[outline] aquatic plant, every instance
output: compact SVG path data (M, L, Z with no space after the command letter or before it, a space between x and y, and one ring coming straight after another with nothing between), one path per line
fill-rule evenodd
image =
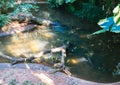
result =
M107 31L116 33L120 33L120 4L119 4L114 8L113 12L113 16L103 19L101 19L98 23L98 25L102 28L104 29L100 30L99 30L91 34L93 35L103 33Z

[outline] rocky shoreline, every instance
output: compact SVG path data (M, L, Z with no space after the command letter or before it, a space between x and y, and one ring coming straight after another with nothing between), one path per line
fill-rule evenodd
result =
M35 85L38 85L38 81L39 82L45 83L42 85L46 84L44 85L120 85L120 82L110 83L99 83L85 80L78 78L74 78L76 77L69 76L63 73L59 72L53 73L49 73L54 70L55 69L53 69L50 67L39 64L22 63L20 64L12 65L9 63L1 63L0 66L0 84L3 85L8 85L10 81L15 79L16 81L16 85L23 85L23 83L25 80L29 80L31 82Z

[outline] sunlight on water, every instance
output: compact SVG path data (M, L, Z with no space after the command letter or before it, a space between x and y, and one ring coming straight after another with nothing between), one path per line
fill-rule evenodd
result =
M43 25L44 26L37 26L38 31L37 29L36 33L39 35L41 35L41 36L49 39L50 38L54 38L56 36L55 33L52 32L50 28Z
M12 38L12 43L7 45L6 46L7 51L14 56L18 56L18 57L22 55L27 57L29 54L30 53L36 53L40 51L45 49L45 46L49 43L46 41L34 40L30 40L18 39Z
M43 35L47 38L53 38L54 36L54 34L52 33L44 33Z
M50 13L47 11L42 11L40 15L38 16L42 15L41 16L46 18L50 18Z
M88 60L84 57L80 57L82 58L72 58L67 60L67 63L76 64L82 63L83 62L87 62Z

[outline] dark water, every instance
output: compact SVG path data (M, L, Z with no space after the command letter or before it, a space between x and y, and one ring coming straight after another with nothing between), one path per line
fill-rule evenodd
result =
M43 27L39 29L39 28L33 31L24 33L19 35L16 35L9 37L0 38L0 51L11 56L18 57L24 56L25 57L29 56L31 54L37 53L41 50L47 49L55 47L62 46L63 45L65 41L70 43L70 47L68 50L68 56L66 60L66 64L70 69L73 75L82 79L99 82L112 82L119 81L120 79L118 76L112 76L112 72L115 68L115 65L119 62L120 58L119 56L120 52L119 47L119 36L118 34L106 33L90 37L89 35L100 28L95 24L90 23L86 21L82 21L76 17L69 14L63 11L52 9L50 9L49 5L38 5L40 6L40 10L38 13L34 13L34 15L43 18L51 20L55 22L57 22L61 23L62 27L63 28L54 28L54 29ZM9 62L9 60L4 59L0 58L0 62Z

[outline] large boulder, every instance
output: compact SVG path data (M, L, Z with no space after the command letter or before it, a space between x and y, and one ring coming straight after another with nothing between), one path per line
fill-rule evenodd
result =
M85 80L78 78L72 77L60 72L52 73L50 73L54 71L55 70L50 67L39 64L30 64L26 63L24 64L20 64L12 65L8 63L1 63L0 66L0 84L5 85L6 85L10 84L14 79L15 81L13 82L17 84L15 85L24 85L25 81L29 81L33 84L27 84L30 85L34 84L36 85L40 85L41 82L45 84L46 85L120 85L120 82L112 83L99 83Z

